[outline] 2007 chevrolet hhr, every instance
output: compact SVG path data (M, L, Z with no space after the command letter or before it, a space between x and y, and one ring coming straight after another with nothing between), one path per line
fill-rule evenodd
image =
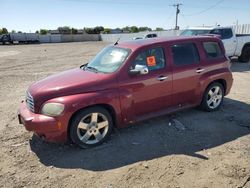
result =
M95 146L102 143L109 137L114 126L121 128L138 121L183 109L190 107L199 106L208 111L213 111L219 109L223 102L223 97L228 94L231 88L233 80L229 65L229 61L225 55L225 51L221 40L216 37L210 36L199 36L193 37L154 38L154 39L139 40L110 45L97 54L95 58L87 64L75 69L69 70L46 78L33 84L27 89L26 100L21 102L18 115L20 123L23 124L28 131L33 131L37 135L48 141L55 142L64 142L70 139L76 144L83 148Z

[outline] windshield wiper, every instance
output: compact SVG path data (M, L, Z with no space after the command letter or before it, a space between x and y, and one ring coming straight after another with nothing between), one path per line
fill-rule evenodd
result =
M86 66L85 69L93 70L93 71L97 73L98 71L99 73L98 69L94 68L96 67Z

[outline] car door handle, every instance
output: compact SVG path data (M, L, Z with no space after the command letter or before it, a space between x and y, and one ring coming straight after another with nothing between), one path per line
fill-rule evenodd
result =
M168 78L167 76L160 76L156 79L159 81L162 81Z
M196 73L200 73L204 71L206 69L198 68L196 71Z

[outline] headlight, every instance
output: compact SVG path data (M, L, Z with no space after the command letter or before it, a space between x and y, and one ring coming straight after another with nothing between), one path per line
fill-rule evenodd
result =
M60 103L46 103L42 108L41 113L45 115L52 116L56 116L60 115L63 111L64 109L64 105Z

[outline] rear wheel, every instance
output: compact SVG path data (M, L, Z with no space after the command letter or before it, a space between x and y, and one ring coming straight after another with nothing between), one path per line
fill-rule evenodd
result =
M224 88L221 83L216 82L209 85L209 86L206 90L203 96L203 99L201 105L202 108L207 111L214 111L218 110L221 106L223 102L224 96Z
M238 60L241 62L248 62L250 59L250 46L245 46L242 51L241 56L238 57Z
M105 141L107 140L111 133L113 125L113 122L111 116L108 111L103 108L99 107L92 107L81 111L73 118L70 129L70 136L73 142L82 148L86 148L93 147L99 145Z

